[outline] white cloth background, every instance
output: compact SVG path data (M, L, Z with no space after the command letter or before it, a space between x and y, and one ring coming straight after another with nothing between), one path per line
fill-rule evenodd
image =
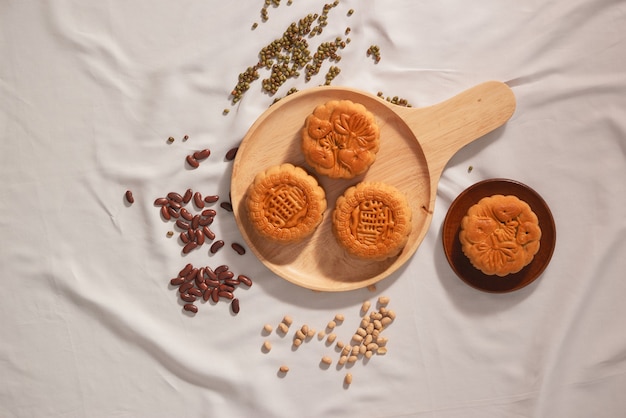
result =
M626 216L626 3L619 0L343 1L330 11L325 31L310 42L332 41L349 26L351 42L342 52L341 73L332 83L406 98L415 108L436 103L478 83L492 79L507 82L517 97L517 110L506 126L465 147L451 159L440 180L433 222L424 241L407 266L378 284L376 292L317 293L291 284L268 271L249 250L242 258L228 247L211 257L206 248L184 257L152 203L156 197L190 187L205 194L228 195L231 163L222 159L272 101L257 81L236 107L228 101L239 72L256 62L259 49L282 34L289 22L322 10L323 2L298 0L268 9L269 21L260 22L261 0L241 3L210 1L40 2L0 1L0 279L3 300L0 304L0 417L263 417L326 416L463 418L474 417L620 417L626 415L626 303ZM473 290L457 278L447 263L441 245L441 225L452 199L475 182L496 177L516 179L536 189L549 204L557 224L557 243L551 263L537 282L517 292L495 295ZM348 317L336 333L347 341L358 323L361 301L388 295L398 318L386 331L389 353L349 368L355 379L347 390L341 383L346 370L319 368L320 356L336 353L315 339L292 352L288 338L269 337L275 349L261 353L263 323L277 324L285 314L320 330L339 311ZM256 280L252 288L236 290L243 307L234 317L226 304L202 304L195 318L184 314L168 282L187 262L214 266L224 263ZM213 228L227 244L242 240L232 217L221 212ZM329 62L309 84L301 77L286 83L276 96L322 83ZM185 169L184 156L201 148L211 148L212 156L196 170ZM365 52L372 43L380 46L381 60L377 65ZM127 188L133 191L136 203L128 208L122 198ZM275 373L282 362L292 369L283 379Z

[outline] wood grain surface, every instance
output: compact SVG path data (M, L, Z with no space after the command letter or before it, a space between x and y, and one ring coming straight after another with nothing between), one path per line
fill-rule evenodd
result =
M305 90L286 97L274 104L257 119L241 142L233 167L231 182L231 198L238 227L251 250L269 269L288 281L307 288L322 291L347 291L371 285L385 278L398 269L414 254L429 228L435 203L437 185L442 172L449 159L463 146L501 126L511 117L515 109L515 98L510 88L501 82L489 81L469 89L439 104L422 108L411 108L394 105L377 97L354 89L328 86ZM297 244L281 245L267 240L258 235L248 221L244 202L247 190L257 173L275 165L287 162L303 167L310 173L315 174L306 164L300 148L300 133L306 118L316 107L329 101L345 99L362 104L376 117L380 130L380 148L375 161L366 173L351 180L343 180L317 176L326 193L328 207L322 223L311 237ZM396 257L380 262L355 259L344 251L336 242L331 229L331 215L336 199L349 187L361 181L381 181L392 185L405 193L412 208L413 222L410 238L404 250Z

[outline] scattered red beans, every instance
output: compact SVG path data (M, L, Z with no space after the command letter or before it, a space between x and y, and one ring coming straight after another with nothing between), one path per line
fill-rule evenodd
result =
M206 302L210 300L214 303L218 303L221 300L229 300L232 312L236 314L240 312L240 300L233 295L241 282L250 287L252 282L247 276L239 275L237 279L232 279L235 275L227 265L220 265L214 270L209 266L195 268L190 262L179 272L178 276L170 280L170 285L177 287L180 299L185 303L182 309L194 313L198 313L198 306L193 303L199 300ZM244 281L239 280L243 277Z
M194 314L198 312L198 307L195 305L191 303L189 303L184 305L184 310L187 311L194 313Z
M201 160L205 159L209 157L211 152L209 149L205 149L203 150L194 152L193 157L197 160Z
M166 196L155 199L154 205L158 207L164 221L173 221L180 231L179 235L183 254L187 254L208 242L212 242L209 251L213 255L226 245L223 240L215 241L216 235L209 227L217 216L217 211L213 209L204 209L206 205L219 201L219 195L209 195L205 197L199 192L195 192L191 189L187 189L184 194L169 192ZM179 272L178 276L169 280L170 285L177 288L180 299L184 302L184 310L195 314L198 310L196 301L211 301L215 304L224 299L231 301L230 305L233 313L237 314L240 309L240 300L233 295L240 283L249 288L253 282L245 275L236 276L227 265L220 265L214 270L209 266L195 268L189 263ZM245 254L246 250L240 243L232 243L231 247L240 255ZM232 212L232 205L227 200L219 205L224 209ZM198 161L192 154L191 159Z
M233 312L233 313L238 314L240 311L240 303L238 298L234 298L231 303L231 308Z
M132 192L133 191L127 190L125 193L125 197L127 201L129 204L133 204L134 202L134 198Z
M213 254L217 253L224 245L225 244L223 240L219 240L215 242L214 242L210 248L210 252Z
M245 248L240 244L238 243L232 243L231 246L239 255L244 255L246 252Z
M194 155L187 155L186 160L189 165L194 168L198 168L199 166L199 162L192 156Z
M232 148L227 152L225 157L226 159L226 160L230 161L234 160L238 151L238 147L233 147L235 148Z
M248 276L244 275L239 275L238 278L239 281L245 285L249 287L253 286L252 285L252 281Z
M197 208L202 209L205 207L205 204L203 200L202 195L200 192L196 192L193 197L194 203Z

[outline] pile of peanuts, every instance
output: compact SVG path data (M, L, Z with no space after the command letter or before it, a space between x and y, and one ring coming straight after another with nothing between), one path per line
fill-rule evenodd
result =
M371 303L368 299L363 302L360 313L362 317L359 326L353 334L349 342L338 340L336 328L344 322L345 318L343 314L338 313L317 335L318 341L324 341L327 347L334 346L339 353L337 364L338 369L342 367L347 363L351 364L363 359L370 359L374 355L383 355L387 353L387 338L381 335L382 331L388 327L396 318L395 312L387 307L390 300L387 296L380 296L377 301L377 309L370 311ZM308 325L304 324L293 331L292 345L295 350L304 343L311 341L316 334L316 330ZM286 314L276 328L276 332L281 338L288 335L293 323L293 318ZM331 356L325 354L320 361L320 367L327 368L332 365L333 361ZM272 350L272 345L269 339L265 339L260 351L267 354ZM269 324L264 324L262 335L270 336L274 328ZM352 374L347 372L344 378L344 387L349 386L352 382ZM288 366L284 364L279 367L279 376L285 376L289 370Z
M178 273L177 277L170 279L170 285L177 287L180 298L185 302L183 309L194 314L198 312L198 308L194 303L199 298L206 302L210 300L214 303L218 303L221 300L229 300L232 312L236 315L240 310L240 300L233 295L237 287L242 284L248 287L252 286L252 281L248 276L241 274L236 277L227 265L221 265L214 269L214 270L208 266L196 268L190 262Z

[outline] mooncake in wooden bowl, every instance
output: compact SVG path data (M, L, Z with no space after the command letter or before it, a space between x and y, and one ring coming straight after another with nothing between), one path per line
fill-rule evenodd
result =
M513 195L493 195L483 198L477 203L470 207L466 215L462 218L459 239L462 246L462 250L473 266L487 275L496 275L501 277L518 272L532 261L540 246L541 232L537 216L526 202Z

